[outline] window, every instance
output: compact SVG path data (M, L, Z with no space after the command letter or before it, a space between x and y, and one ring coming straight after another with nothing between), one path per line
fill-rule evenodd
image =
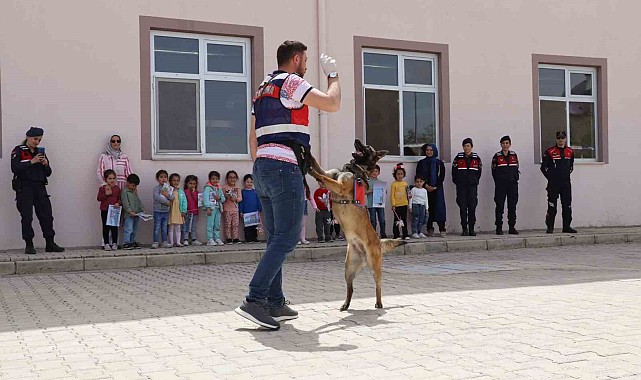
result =
M152 91L152 128L153 156L160 157L187 155L217 158L228 157L246 158L248 154L248 136L250 124L251 64L251 42L249 38L216 36L166 32L151 32L150 58Z
M567 67L552 65L538 65L541 142L542 150L555 144L555 132L559 130L567 131L568 145L574 150L576 158L594 160L598 159L598 125L597 120L596 69L587 67Z
M365 141L378 149L389 149L389 154L403 157L423 155L419 148L426 143L437 143L439 137L439 113L438 56L434 54L403 52L375 49L363 49L362 54L362 86L364 101L364 113Z

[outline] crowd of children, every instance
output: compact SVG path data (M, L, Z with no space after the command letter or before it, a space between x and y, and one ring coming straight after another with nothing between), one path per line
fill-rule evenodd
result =
M196 175L187 175L181 184L181 175L174 173L170 174L165 170L159 170L156 174L157 185L153 189L153 216L146 215L137 191L141 179L135 174L130 174L127 178L125 189L120 189L116 182L116 173L107 169L104 173L104 185L99 186L97 199L100 203L103 232L103 249L108 250L118 249L118 224L109 223L108 218L110 206L121 209L124 224L124 238L123 249L141 249L136 237L140 218L153 217L153 239L152 248L167 248L206 244L210 246L241 243L239 235L241 220L243 224L245 243L258 242L262 209L260 200L254 188L252 174L246 174L243 178L242 188L238 184L238 174L233 169L227 172L222 185L220 172L210 171L202 193L198 190L199 180ZM427 237L421 232L428 213L427 193L423 187L424 179L417 176L411 188L405 180L406 171L399 163L393 170L393 180L390 187L390 198L394 219L393 234L394 238L410 239L407 224L408 210L411 214L413 239ZM316 234L319 242L328 242L344 238L341 233L340 226L333 216L331 192L319 181L319 188L312 194L308 193L305 201L304 216L308 214L310 206L315 210ZM387 183L379 179L380 169L378 164L368 180L367 207L374 230L380 224L380 236L385 239L385 200L387 196ZM201 210L206 213L206 240L202 243L197 236L198 217ZM299 244L310 244L305 235L305 218L302 220Z

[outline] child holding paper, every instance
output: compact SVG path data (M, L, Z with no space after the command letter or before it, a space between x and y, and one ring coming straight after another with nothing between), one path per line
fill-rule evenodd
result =
M118 238L118 226L109 225L108 220L109 206L120 207L120 189L116 183L116 174L114 170L109 169L104 172L103 177L106 184L98 188L97 201L100 201L100 206L102 222L103 246L103 250L117 250L118 246L117 242ZM112 244L110 246L109 234L111 233Z
M371 223L376 231L377 218L380 225L380 238L386 238L385 205L386 188L387 186L386 182L378 179L380 172L380 166L376 165L375 169L372 172L368 181L367 202L367 206Z
M239 203L239 211L244 223L244 235L246 243L258 242L258 231L257 229L258 225L253 225L247 226L247 222L244 218L250 214L258 215L258 213L262 212L262 207L258 196L253 186L253 178L251 174L246 174L243 179L244 187L241 192L242 197Z
M140 183L140 178L135 174L131 174L127 177L125 190L121 193L121 203L123 208L122 212L124 216L124 242L123 249L140 249L141 247L136 241L136 236L139 220L138 214L143 213L144 209L141 201L137 193L137 187Z

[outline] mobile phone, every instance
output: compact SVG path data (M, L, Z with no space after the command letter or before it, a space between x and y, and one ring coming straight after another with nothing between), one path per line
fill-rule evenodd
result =
M40 154L45 155L45 148L43 147L37 147L37 154Z

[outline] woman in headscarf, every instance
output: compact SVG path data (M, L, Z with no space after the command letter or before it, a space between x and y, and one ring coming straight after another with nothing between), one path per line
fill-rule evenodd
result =
M132 174L131 166L128 158L121 150L121 145L122 141L120 135L112 135L108 144L105 152L100 155L97 172L97 176L101 185L105 185L104 176L104 171L110 169L115 171L117 183L120 189L124 189L126 186L126 179L128 175Z
M428 204L429 208L427 226L427 236L434 236L434 232L433 223L436 222L439 227L440 236L445 238L446 234L445 224L446 218L446 209L443 185L445 177L445 168L444 164L438 157L438 150L435 144L425 144L421 147L421 151L425 154L425 158L419 161L416 168L416 175L425 179L425 187L428 193Z

